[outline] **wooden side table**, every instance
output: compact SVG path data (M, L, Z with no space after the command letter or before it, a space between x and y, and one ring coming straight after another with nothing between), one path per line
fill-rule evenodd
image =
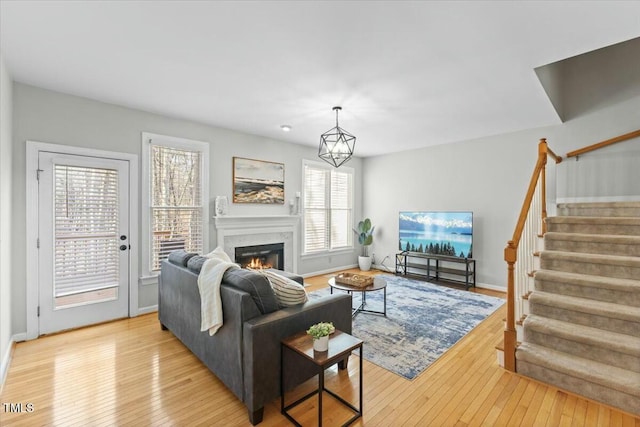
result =
M322 427L322 396L325 391L356 413L342 426L347 426L362 416L363 392L363 341L337 329L330 337L328 350L324 352L317 352L313 350L312 336L307 335L304 331L284 339L281 342L281 413L287 417L295 426L302 426L287 412L291 409L316 394L318 395L318 426ZM284 364L284 351L289 351L312 362L318 369L318 388L285 407L285 394L284 389L286 368ZM324 382L324 370L341 361L357 348L360 352L359 363L359 408L355 406L325 387Z

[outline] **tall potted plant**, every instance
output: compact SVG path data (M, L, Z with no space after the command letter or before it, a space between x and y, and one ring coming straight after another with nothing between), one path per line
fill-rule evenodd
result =
M373 232L375 227L371 225L371 222L369 218L365 218L365 219L359 222L357 227L354 231L358 237L358 241L362 246L363 250L362 255L358 258L360 270L365 271L370 270L372 262L371 258L368 254L368 246L372 244L373 240Z

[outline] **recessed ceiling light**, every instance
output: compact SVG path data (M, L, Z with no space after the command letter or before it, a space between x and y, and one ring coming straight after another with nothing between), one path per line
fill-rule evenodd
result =
M291 131L292 127L289 125L282 125L280 126L282 130L282 131L287 132Z

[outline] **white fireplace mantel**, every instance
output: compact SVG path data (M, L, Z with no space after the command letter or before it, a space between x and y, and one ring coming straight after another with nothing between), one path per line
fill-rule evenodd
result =
M248 228L257 228L261 229L275 227L286 227L295 228L297 225L299 220L299 216L291 215L274 215L266 216L215 216L215 226L217 230L228 230Z
M235 247L277 243L284 242L284 267L285 271L297 272L298 234L298 228L299 216L291 215L274 215L266 216L215 216L215 226L217 233L217 245L222 248L229 255L231 259L235 259Z

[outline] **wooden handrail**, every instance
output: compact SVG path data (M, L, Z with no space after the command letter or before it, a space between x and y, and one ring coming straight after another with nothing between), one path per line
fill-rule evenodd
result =
M554 153L547 145L546 138L541 138L538 147L538 156L525 198L518 219L512 238L508 243L504 251L504 258L507 263L507 313L504 334L504 368L515 372L516 368L515 354L517 338L517 333L515 328L516 288L515 278L519 244L528 221L537 220L535 216L529 216L536 189L540 184L540 193L541 203L539 215L540 215L542 236L546 233L546 168L547 158L551 157L557 163L561 162L562 158ZM640 129L569 153L566 157L574 157L619 142L640 137ZM524 261L526 266L526 258Z
M550 148L547 147L547 155L554 159L555 163L557 164L562 162L562 157L553 152Z
M529 210L529 206L530 206L541 171L546 166L548 148L547 147L546 138L541 138L538 147L538 157L533 174L532 174L529 185L514 232L512 240L517 249Z
M542 184L541 191L542 209L541 214L542 228L543 234L546 229L546 179L545 168L548 156L554 158L556 163L560 163L562 159L550 150L547 145L546 138L541 138L538 147L538 157L520 213L512 239L508 243L504 251L504 258L508 265L507 278L507 314L504 335L504 368L515 373L516 367L515 354L517 338L517 333L515 327L515 264L517 260L517 250L532 202L537 185L540 179Z
M567 153L566 157L573 157L581 155L604 147L620 142L635 138L640 136L640 129L632 132L615 137L583 148Z

